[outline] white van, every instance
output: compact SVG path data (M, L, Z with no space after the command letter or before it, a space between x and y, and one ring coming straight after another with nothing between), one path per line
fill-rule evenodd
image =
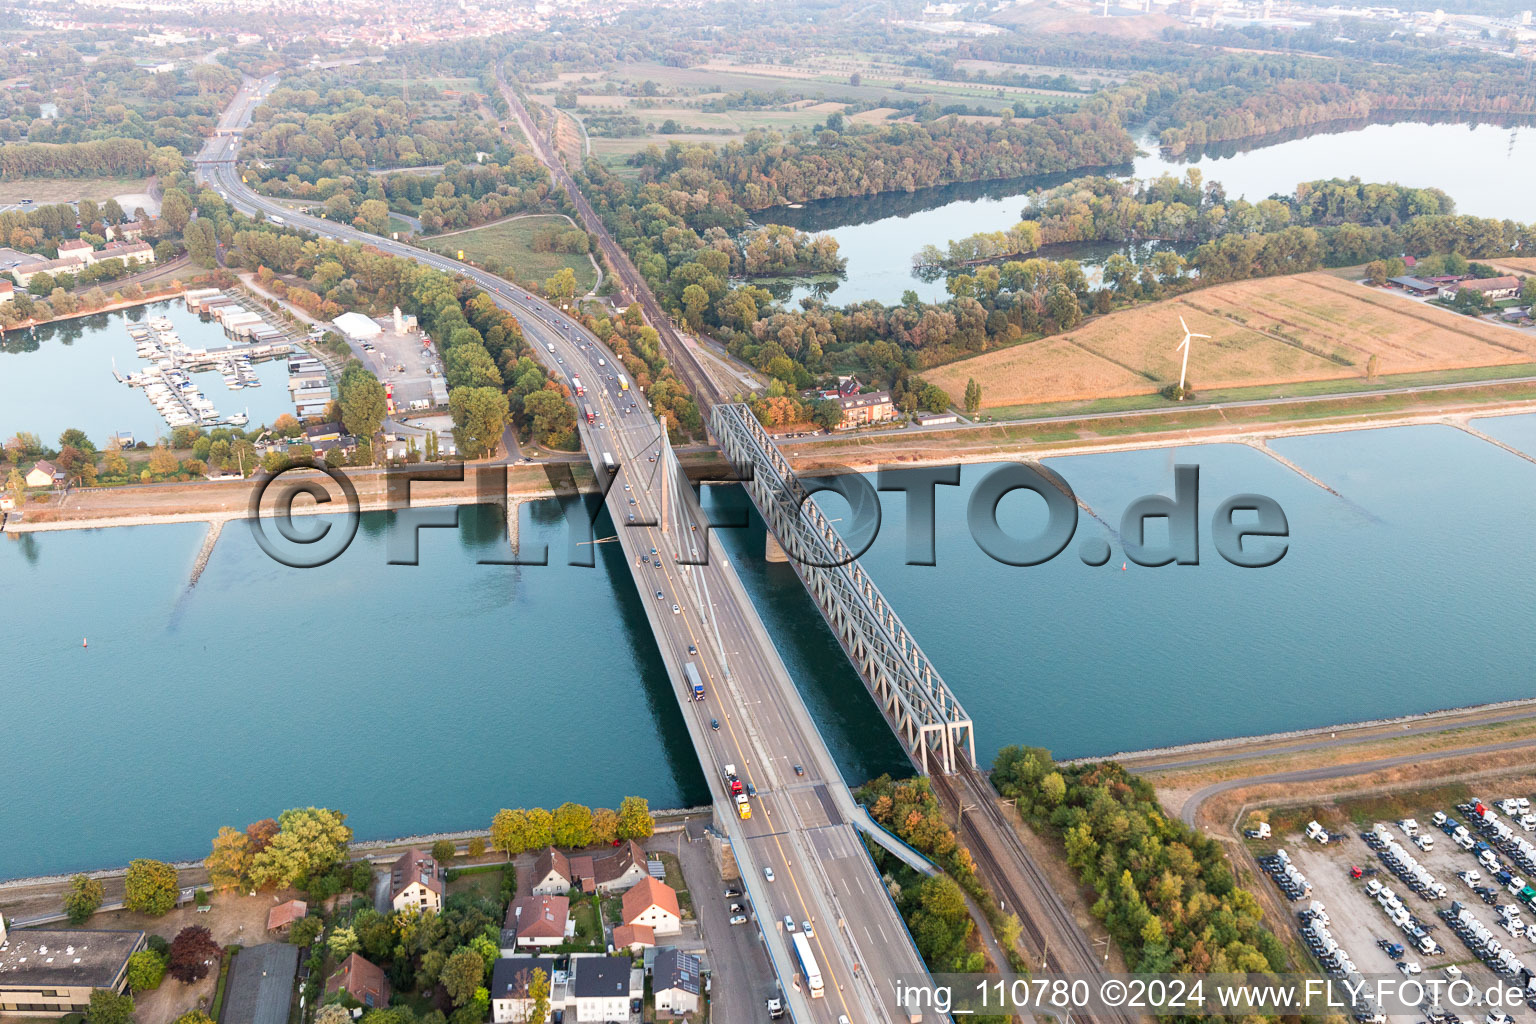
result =
M1317 840L1321 844L1327 845L1328 841L1328 836L1327 832L1318 821L1314 820L1308 823L1305 834L1309 838Z

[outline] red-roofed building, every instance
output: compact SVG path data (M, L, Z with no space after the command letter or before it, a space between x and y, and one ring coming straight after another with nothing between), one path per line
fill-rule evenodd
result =
M357 1003L370 1008L387 1006L390 998L390 987L383 970L354 952L344 960L326 982L325 993L328 997L343 991Z
M290 900L273 907L269 912L267 922L267 930L286 935L293 923L307 916L307 903L300 900Z
M612 934L612 942L615 950L626 950L632 955L641 951L645 948L655 947L656 939L654 929L645 925L631 925L625 924L614 927Z
M651 928L655 936L676 934L680 931L681 917L676 892L665 884L647 875L625 893L622 903L622 923L630 925L642 925Z

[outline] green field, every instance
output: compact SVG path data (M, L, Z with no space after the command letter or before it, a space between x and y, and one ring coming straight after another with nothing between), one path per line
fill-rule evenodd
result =
M570 267L576 274L578 295L590 290L596 282L596 274L587 255L533 252L532 239L537 231L551 227L570 229L571 223L563 217L555 215L533 215L520 217L467 231L421 239L426 248L455 257L461 250L466 259L519 281L541 283L563 267Z

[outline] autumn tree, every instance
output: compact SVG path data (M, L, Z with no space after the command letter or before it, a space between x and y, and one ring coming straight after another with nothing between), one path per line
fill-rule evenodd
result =
M124 904L127 909L153 916L161 916L173 909L179 896L178 875L176 869L168 863L149 859L136 859L131 861L126 874Z
M222 826L212 843L212 851L205 862L211 884L218 888L229 888L242 884L251 865L250 840L246 833L228 826Z
M110 989L92 989L85 1017L87 1024L134 1024L134 1015L135 1005L132 997L126 993L120 994Z
M607 808L598 808L593 811L592 825L593 829L593 841L598 844L611 845L618 837L619 819L617 814L614 810Z
M64 908L71 924L79 925L91 917L100 906L104 897L104 887L100 881L83 874L76 874L71 880L64 897Z
M623 799L617 813L618 817L617 836L621 839L642 839L651 836L654 831L654 821L648 809L648 802L644 797L630 796Z
M481 955L466 946L461 946L448 957L441 971L440 980L455 1006L463 1006L471 1000L484 977L485 963Z
M576 803L568 802L559 806L553 813L553 844L557 846L570 847L582 847L591 845L594 840L593 813L590 808Z
M200 925L192 925L184 928L175 936L170 945L168 974L187 985L202 980L219 961L222 955L222 948L214 939L208 928Z
M322 874L341 861L352 836L352 830L345 825L346 814L329 809L311 807L284 811L278 818L279 830L267 846L253 856L249 874L254 886L279 888L299 886L313 876Z

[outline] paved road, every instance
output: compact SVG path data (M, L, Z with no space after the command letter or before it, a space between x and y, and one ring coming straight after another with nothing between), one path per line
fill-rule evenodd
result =
M649 409L617 384L614 356L593 336L542 301L483 271L437 254L284 209L244 186L234 165L238 139L215 136L195 160L199 178L216 183L237 210L282 217L285 223L324 236L373 246L381 251L468 278L516 316L539 358L570 381L579 374L600 422L579 424L595 471L603 480L606 455L621 467L605 500L627 559L641 588L647 613L713 794L717 819L731 842L772 963L797 1021L906 1021L906 1013L895 1008L890 979L925 975L924 967L858 836L847 822L854 807L848 790L723 549L707 540L703 515ZM824 998L808 998L790 937L780 923L784 917L813 926L812 948L826 989ZM238 131L276 79L243 86L220 125ZM749 819L738 818L721 774L728 763L754 791ZM705 699L694 701L682 691L683 662L693 661L706 686ZM680 557L699 558L708 543L708 565L686 566Z
M1213 796L1236 789L1260 785L1294 783L1345 778L1399 766L1451 759L1473 755L1525 749L1536 749L1536 737L1470 746L1453 750L1406 754L1346 764L1251 776L1218 782L1199 790L1185 802L1180 815L1185 824L1193 826L1200 807Z
M1107 412L1085 412L1039 417L969 421L962 418L959 423L926 427L911 426L877 430L862 430L854 434L840 433L812 435L796 441L795 445L823 443L897 435L910 437L928 432L980 430L997 427L1051 425L1077 423L1085 421L1182 414L1196 410L1229 410L1319 402L1342 402L1356 399L1459 391L1506 384L1536 384L1536 375L1475 381L1363 390L1329 395L1299 396L1219 402L1193 403Z

